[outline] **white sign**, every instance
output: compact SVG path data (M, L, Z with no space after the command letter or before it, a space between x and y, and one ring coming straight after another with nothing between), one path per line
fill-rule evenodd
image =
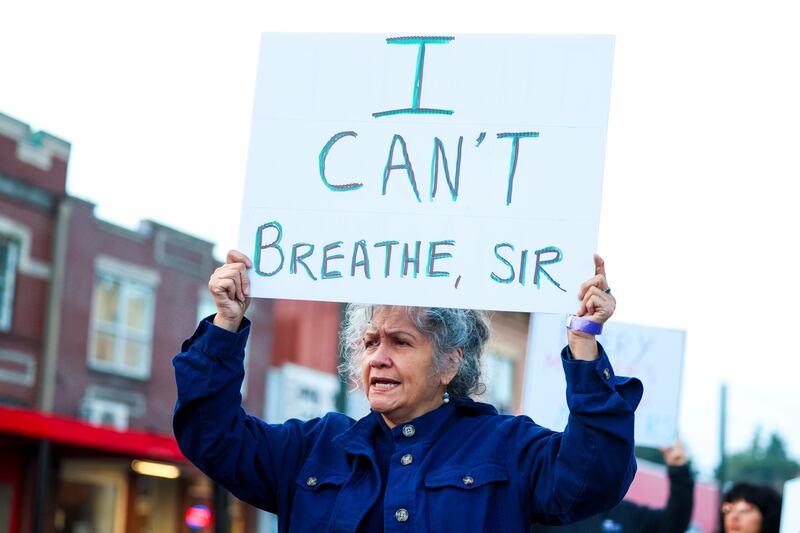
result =
M783 495L780 533L800 533L800 477L786 482L784 486Z
M635 438L637 445L664 447L671 445L677 436L682 369L685 341L684 331L617 323L612 321L604 325L604 332L598 338L607 353L616 375L638 377L644 384L644 394L635 414ZM563 315L533 314L529 335L523 398L523 411L541 425L558 431L565 427L569 413L565 397L566 386L560 354L561 350L567 343Z
M267 421L271 423L282 423L291 417L304 420L323 416L328 413L336 410L336 398L340 388L340 383L337 375L290 363L286 363L279 367L272 367L268 373L268 383L265 410Z
M239 246L254 259L253 295L262 297L514 310L566 311L573 306L580 283L592 275L599 214L613 51L613 36L404 36L369 34L263 34L239 240Z

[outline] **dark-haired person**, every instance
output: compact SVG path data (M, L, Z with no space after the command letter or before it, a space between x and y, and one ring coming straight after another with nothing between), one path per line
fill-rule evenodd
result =
M688 528L693 510L694 496L694 481L686 452L680 441L676 441L673 446L662 450L664 461L668 468L669 487L669 496L665 508L653 508L625 500L613 508L582 521L566 526L535 526L531 529L532 533L684 533Z
M617 377L593 333L614 313L615 301L608 288L603 262L596 256L596 275L581 286L576 329L568 331L568 345L562 352L571 418L563 434L538 426L528 417L499 415L493 407L469 399L480 385L480 357L489 335L488 318L484 312L459 309L360 305L349 305L343 338L347 374L364 387L372 412L357 421L337 412L309 421L289 420L282 424L268 424L245 413L241 406L244 348L251 325L244 315L248 301L247 257L232 250L225 265L213 273L209 285L218 313L204 320L173 361L179 394L172 424L181 450L195 465L242 500L278 515L280 531L399 532L527 531L531 522L569 523L616 505L628 488L636 469L633 447L634 412L643 390L638 379Z
M721 506L721 521L723 533L779 533L782 499L779 493L771 487L744 482L737 482L724 494Z

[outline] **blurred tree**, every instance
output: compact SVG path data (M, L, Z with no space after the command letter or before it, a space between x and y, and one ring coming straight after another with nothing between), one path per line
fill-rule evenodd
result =
M750 448L740 452L729 455L726 459L725 472L725 479L734 482L744 480L755 483L770 485L781 492L784 481L800 476L800 463L788 457L783 439L775 432L771 435L766 446L761 447L761 430L757 427Z
M654 463L661 464L665 464L663 456L659 448L652 447L646 446L640 446L636 445L635 448L635 454L637 458L643 459Z

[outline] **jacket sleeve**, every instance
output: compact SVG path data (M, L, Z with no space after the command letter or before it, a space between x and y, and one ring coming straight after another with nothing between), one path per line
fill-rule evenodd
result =
M562 352L562 361L566 378L566 397L570 413L567 425L563 432L541 432L530 440L521 457L528 458L522 466L531 474L528 480L531 497L532 521L547 524L568 524L606 510L619 503L627 491L636 471L634 452L634 411L642 397L643 388L639 379L616 376L602 347L598 344L599 358L594 361L573 360L567 346Z
M216 327L207 318L200 325L192 337L183 343L182 352L173 358L177 388L177 401L173 417L173 429L180 448L184 455L207 475L242 500L262 509L275 512L289 491L285 490L294 479L319 429L319 418L305 423L293 419L283 424L270 424L249 415L242 408L241 386L244 375L244 350L251 324L246 318L237 334Z
M664 512L663 526L661 530L665 533L683 533L688 529L693 511L694 497L694 479L689 464L681 466L668 468L668 473L670 484L670 493L668 502Z
M533 525L530 533L580 533L599 532L603 531L601 517L605 517L622 525L622 531L628 532L651 533L683 533L688 529L693 508L694 480L688 465L677 467L669 467L668 472L670 487L669 497L666 507L658 509L636 504L630 501L623 501L618 505L607 512L567 526L547 526Z
M694 480L688 465L677 467L668 467L668 474L670 485L669 497L666 507L659 509L631 504L627 522L638 531L650 531L664 533L683 533L688 529L693 509L694 491Z

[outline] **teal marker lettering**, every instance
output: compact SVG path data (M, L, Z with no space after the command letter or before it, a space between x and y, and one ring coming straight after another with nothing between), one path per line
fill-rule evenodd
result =
M313 254L315 248L313 244L300 242L302 243L296 243L292 245L292 250L290 264L290 273L295 274L297 273L297 266L298 264L302 265L304 269L310 278L316 281L317 279L314 275L309 267L305 262L305 259L309 257ZM302 247L308 248L306 252L301 254L297 253L299 248Z
M256 234L254 270L258 276L270 277L276 274L282 269L284 262L284 254L282 249L279 244L282 237L282 227L276 220L262 225L257 229ZM273 249L278 252L280 259L278 266L272 272L264 272L262 269L263 260L262 255L267 249ZM276 232L276 238L267 244L264 244L263 233L269 229L274 229Z
M536 260L535 262L534 283L539 289L541 280L540 273L542 274L559 289L564 292L567 292L560 285L548 272L544 270L543 265L549 265L557 263L561 261L563 257L562 251L558 248L554 246L549 246L535 251ZM546 254L555 254L553 258L544 260L540 257Z
M426 45L431 44L448 44L455 38L451 36L434 36L428 37L412 36L410 37L395 37L386 39L387 44L402 45L418 45L418 50L412 104L410 108L395 109L386 111L377 112L372 114L374 118L402 114L432 114L449 115L454 114L452 110L429 108L421 108L422 86Z
M511 159L508 178L506 205L510 205L512 200L513 188L513 184L517 165L519 148L519 138L539 138L539 132L505 132L503 133L498 133L496 138L512 138L512 146Z
M435 260L448 258L452 257L452 254L448 252L437 252L436 250L437 246L455 246L455 240L444 240L442 241L434 241L429 243L429 252L427 266L426 275L430 277L449 277L450 273L446 271L436 271L434 264Z
M357 137L357 133L353 131L344 131L333 135L321 150L319 156L319 170L320 176L324 184L332 191L343 191L356 190L363 186L364 183L356 182L338 185L330 183L327 179L325 169L327 156L330 150L337 141L344 137Z
M323 256L321 270L321 279L326 279L341 278L342 276L341 272L337 270L328 271L328 262L337 259L343 259L344 257L342 254L328 255L329 251L340 248L344 241L337 241L323 246Z
M408 266L413 263L414 267L413 272L413 277L416 278L419 272L419 258L421 245L421 241L416 241L415 246L415 252L413 256L409 256L409 247L408 243L404 243L401 265L402 265L401 277L404 277L408 275Z
M390 267L391 261L392 247L400 242L392 240L393 241L382 241L374 244L373 246L377 248L381 247L385 247L386 250L385 255L385 260L384 277L387 278L390 274Z
M370 280L370 268L366 245L366 240L358 240L354 245L351 263L351 269L350 273L351 277L355 276L355 271L357 267L363 267L365 278ZM362 259L357 260L359 249L361 252Z
M390 147L386 166L384 172L382 190L382 195L386 195L387 184L390 172L394 170L405 170L417 200L421 202L420 195L417 186L413 169L409 160L406 143L401 135L394 134ZM404 161L404 164L396 165L393 164L393 157L395 145L399 140Z
M452 200L456 201L458 197L463 136L460 136L457 147L457 154L454 181L451 181L450 173L446 155L443 143L438 137L434 137L434 147L432 160L431 179L431 188L430 197L432 201L435 197L438 186L438 178L440 155L442 160L444 173L451 195Z
M514 250L514 246L508 243L497 243L494 248L494 253L497 258L508 267L510 274L507 278L502 278L493 272L491 274L491 279L499 283L507 284L512 282L515 277L515 273L513 265L499 253L500 248L508 248L512 251Z

